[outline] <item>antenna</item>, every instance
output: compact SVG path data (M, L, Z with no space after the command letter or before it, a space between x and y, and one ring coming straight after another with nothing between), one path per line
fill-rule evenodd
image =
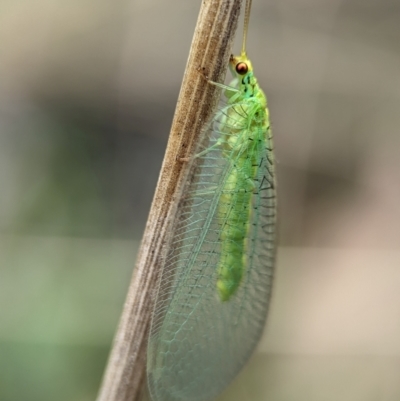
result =
M242 51L242 55L246 55L246 45L248 28L249 24L250 12L251 8L252 0L246 0L245 12L244 21L243 36Z

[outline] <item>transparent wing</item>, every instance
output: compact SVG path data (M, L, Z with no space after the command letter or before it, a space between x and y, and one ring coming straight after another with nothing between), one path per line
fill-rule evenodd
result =
M184 199L175 225L171 247L165 262L153 317L148 349L148 380L150 392L154 401L203 401L213 399L224 389L240 370L255 348L264 327L270 295L275 254L275 234L276 206L271 133L265 128L259 127L260 133L265 140L256 155L258 167L254 183L250 217L247 226L246 266L240 286L230 300L222 303L217 292L217 268L220 258L221 232L225 224L218 211L221 195L227 178L235 167L235 155L224 153L219 128L222 124L226 127L231 124L237 128L237 121L232 121L226 107L217 119L223 119L222 123L215 121L209 135L208 150L198 159L193 171L193 178L185 191Z

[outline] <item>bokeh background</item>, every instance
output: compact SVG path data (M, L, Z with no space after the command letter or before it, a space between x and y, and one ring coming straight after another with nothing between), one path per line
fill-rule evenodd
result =
M134 264L135 258L157 179L201 0L71 0L67 2L2 0L0 4L0 401L87 401L95 399ZM248 47L258 77L269 98L278 163L280 214L280 247L273 301L266 332L258 351L238 379L219 400L229 401L398 401L400 397L400 31L400 2L396 0L254 0Z

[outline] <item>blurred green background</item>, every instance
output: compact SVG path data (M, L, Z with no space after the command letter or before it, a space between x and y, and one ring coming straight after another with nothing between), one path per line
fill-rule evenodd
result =
M94 401L131 275L159 171L200 4L196 1L128 0L72 0L68 2L3 0L0 6L0 401ZM275 290L267 330L256 355L221 400L228 401L377 401L400 400L400 132L400 1L393 0L253 0L248 49L259 81L269 98L278 163L280 214L280 246Z

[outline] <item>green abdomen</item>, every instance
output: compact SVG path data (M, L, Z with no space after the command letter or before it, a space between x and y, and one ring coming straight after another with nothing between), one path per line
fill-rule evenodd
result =
M256 168L252 166L251 158L243 156L236 160L235 164L231 171L223 188L218 207L218 212L221 223L221 238L220 259L217 270L218 275L217 286L219 296L222 301L228 301L232 295L236 292L241 282L246 265L246 250L252 200L254 189L253 179L256 173Z

